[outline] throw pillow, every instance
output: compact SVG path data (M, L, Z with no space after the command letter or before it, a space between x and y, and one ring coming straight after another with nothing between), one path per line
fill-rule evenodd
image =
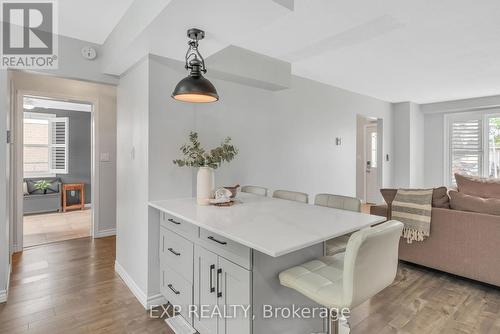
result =
M455 174L455 177L457 184L458 191L465 194L485 198L495 198L500 199L500 179L482 178Z
M468 195L461 192L453 191L449 191L450 199L450 205L452 209L457 210L464 211L468 211L487 214L494 215L500 215L500 199L494 198L480 198L482 197Z

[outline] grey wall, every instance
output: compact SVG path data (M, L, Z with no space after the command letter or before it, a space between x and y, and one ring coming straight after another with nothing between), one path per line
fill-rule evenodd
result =
M85 203L91 203L91 113L88 112L37 108L29 111L30 112L50 114L54 114L58 117L69 117L69 149L68 174L58 174L57 177L61 178L63 183L85 183ZM75 200L70 198L69 200Z

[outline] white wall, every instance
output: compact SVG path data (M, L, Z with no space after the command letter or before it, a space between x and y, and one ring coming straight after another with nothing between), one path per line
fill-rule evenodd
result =
M117 222L116 261L128 274L143 293L147 293L148 271L148 172L148 143L149 121L148 117L149 99L149 62L146 58L121 77L117 92L117 194L116 198Z
M9 243L9 213L7 209L7 202L9 178L7 173L8 169L8 159L7 155L9 151L8 145L6 142L6 136L9 106L8 74L6 70L0 70L0 163L0 247L0 302L5 302L8 278L10 258Z
M117 207L117 262L140 292L138 293L142 303L146 305L149 299L159 295L159 271L158 246L159 224L154 212L148 211L148 201L192 195L192 171L187 168L178 168L172 162L179 153L179 148L185 141L190 131L194 129L194 105L174 101L170 96L171 91L183 73L174 71L154 56L144 58L123 76L118 87L118 167L117 180L118 184Z
M437 114L425 114L424 119L424 130L425 134L424 149L424 187L437 187L445 184L444 179L444 113L439 113Z
M216 183L220 185L239 184L253 184L265 186L271 189L288 189L306 192L313 196L318 193L325 192L352 196L356 196L356 116L359 112L366 116L384 119L384 152L391 155L392 139L391 127L392 121L391 105L385 102L292 75L291 89L273 92L218 80L213 80L222 99L217 103L196 106L196 128L203 142L215 146L226 136L231 136L240 153L236 160L216 171ZM384 162L384 185L391 185L391 162ZM341 137L343 141L342 146L335 146L335 137Z
M410 102L393 103L394 121L394 186L405 188L418 188L423 186L424 182L424 139L425 135L424 128L424 116L418 104Z

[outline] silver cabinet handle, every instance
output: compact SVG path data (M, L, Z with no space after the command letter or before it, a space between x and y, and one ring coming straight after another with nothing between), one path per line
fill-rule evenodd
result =
M217 271L217 297L220 298L222 297L221 284L222 273L222 269L219 268Z
M222 245L226 245L228 243L223 241L218 240L212 236L209 236L208 239L218 243Z
M213 264L211 265L210 266L210 274L209 272L210 278L210 293L214 293L215 291L215 287L213 285L213 274L215 269L215 265Z
M177 252L171 248L168 248L168 252L169 251L174 254L174 255L179 256L182 254Z
M172 284L168 284L168 287L177 295L181 294L180 293L179 291L174 288Z
M171 218L169 218L168 221L174 224L179 225L182 223L178 222Z

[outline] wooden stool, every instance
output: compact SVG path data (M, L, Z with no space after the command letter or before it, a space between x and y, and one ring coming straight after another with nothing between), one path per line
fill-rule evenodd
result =
M85 204L85 187L84 183L70 183L66 184L62 184L62 209L64 213L65 211L66 213L67 209L73 210L71 209L77 209L84 210ZM80 202L79 204L67 205L67 191L80 191Z

